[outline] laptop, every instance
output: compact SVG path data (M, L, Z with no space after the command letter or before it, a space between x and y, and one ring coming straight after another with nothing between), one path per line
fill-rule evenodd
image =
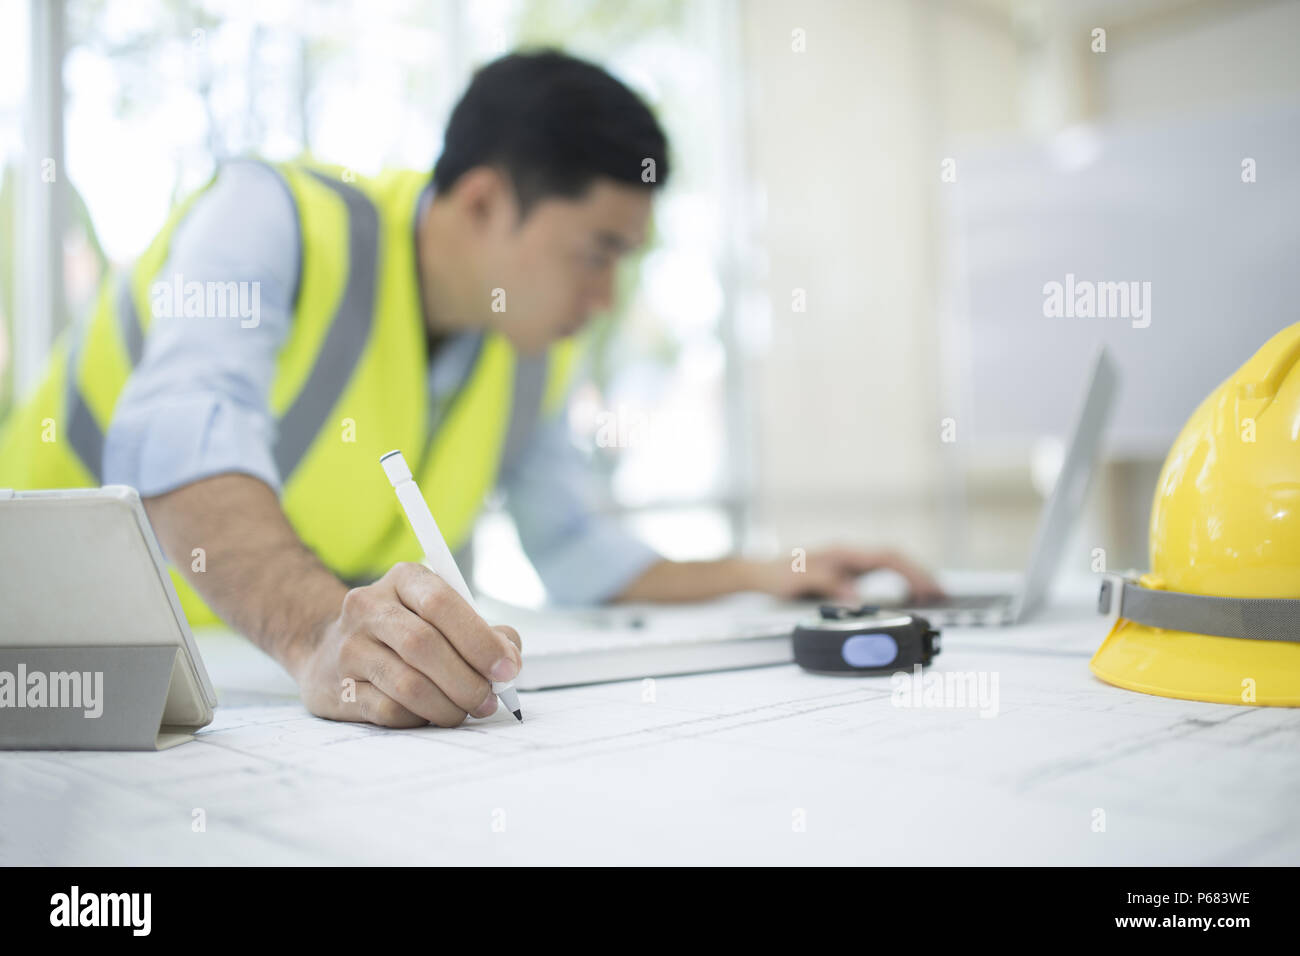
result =
M1045 604L1071 530L1083 509L1092 476L1095 471L1118 386L1118 369L1105 347L1100 348L1093 362L1083 400L1056 484L1040 515L1028 567L1017 593L955 594L920 604L912 602L872 602L884 609L905 610L920 614L939 626L1001 626L1023 622Z

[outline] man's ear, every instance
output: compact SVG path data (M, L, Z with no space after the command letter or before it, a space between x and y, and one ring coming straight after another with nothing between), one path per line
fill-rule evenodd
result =
M517 216L516 204L510 184L504 173L493 166L478 166L467 171L459 177L452 191L455 202L471 225L477 229L488 230L494 227L509 228Z

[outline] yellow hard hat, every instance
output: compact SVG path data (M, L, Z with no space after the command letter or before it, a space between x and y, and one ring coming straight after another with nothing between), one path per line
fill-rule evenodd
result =
M1136 580L1106 581L1101 602L1118 601L1118 618L1089 665L1096 676L1116 686L1154 695L1233 704L1300 706L1300 326L1299 322L1279 332L1198 407L1175 440L1158 479L1150 524L1150 572Z

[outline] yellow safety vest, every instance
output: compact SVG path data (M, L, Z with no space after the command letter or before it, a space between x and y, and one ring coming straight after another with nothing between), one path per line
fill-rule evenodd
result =
M536 358L520 356L500 334L485 335L471 371L430 436L427 348L414 245L416 205L430 173L397 169L369 179L337 168L291 162L273 165L296 203L300 242L300 271L290 332L278 355L269 401L277 435L273 452L283 486L281 503L295 531L329 569L348 582L374 580L399 560L419 560L421 553L378 461L387 450L404 450L450 548L465 545L487 494L495 485L506 451L517 449L541 415L554 414L562 404L576 351L569 339ZM198 194L180 205L127 276L106 276L89 321L67 331L56 343L44 379L0 428L0 486L21 489L99 486L104 439L118 399L142 351L152 318L150 289L167 261L172 234ZM215 625L217 619L174 568L171 575L192 626ZM192 560L188 553L168 556L175 562Z

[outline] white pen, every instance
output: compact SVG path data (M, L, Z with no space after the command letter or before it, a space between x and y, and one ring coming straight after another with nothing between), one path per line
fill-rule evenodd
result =
M477 614L478 609L428 506L400 450L394 450L381 457L380 462L394 490L428 562L434 571L456 591ZM522 717L518 696L511 682L491 682L491 690L521 723Z

